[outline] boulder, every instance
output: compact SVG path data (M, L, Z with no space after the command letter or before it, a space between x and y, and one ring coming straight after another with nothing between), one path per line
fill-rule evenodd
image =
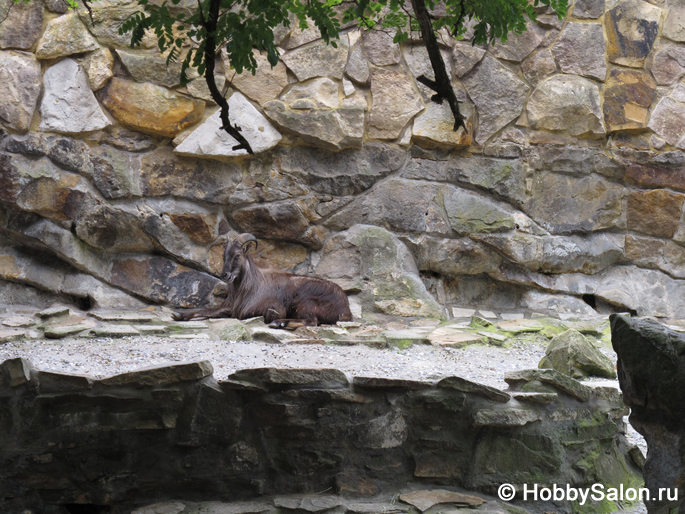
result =
M127 49L131 47L131 32L119 33L121 27L128 18L137 12L142 12L141 6L134 0L106 0L92 5L90 10L80 8L77 12L82 21L96 38L100 44L106 47ZM157 39L152 31L144 34L140 44L140 48L149 49L157 47Z
M369 113L367 130L370 138L377 139L397 139L404 128L416 114L423 110L424 106L423 101L416 91L413 79L407 72L400 68L382 68L372 67L371 72L371 83L372 105Z
M398 315L444 318L444 312L424 286L410 252L402 242L383 228L365 225L356 225L348 230L335 235L326 242L321 259L315 270L317 276L329 279L340 284L345 290L359 290L364 310L377 311Z
M478 143L482 144L498 131L520 115L530 88L516 75L493 57L485 57L464 80L469 95L476 106L479 120L479 127L475 138Z
M102 91L102 102L119 122L140 131L167 137L173 137L185 128L194 124L201 120L204 112L206 102L183 97L165 88L148 83L139 83L115 77L111 79L107 85Z
M664 46L658 50L652 60L651 67L651 71L658 85L672 85L682 77L685 73L685 48L670 44Z
M90 148L90 155L93 168L93 182L103 196L109 199L128 198L141 195L140 187L135 172L141 169L141 159L140 155L122 151L106 145Z
M117 49L116 52L120 60L132 78L138 82L149 82L157 85L171 88L180 85L182 64L182 58L168 64L165 57L156 52L152 53L145 50L125 50ZM194 68L189 68L187 74L189 79L196 78L199 76Z
M605 11L605 0L576 0L572 13L575 18L590 19L596 19L603 15Z
M81 64L85 71L88 78L91 90L96 91L102 88L113 75L114 58L111 52L108 48L101 47L87 55L85 58L81 59Z
M588 377L600 377L610 379L616 379L616 374L613 364L610 359L601 352L587 337L575 330L570 329L553 337L546 350L545 355L539 364L539 368L547 368L556 370L577 379Z
M377 225L402 232L421 232L448 235L453 231L459 234L468 234L478 232L496 232L514 228L513 218L495 203L485 197L446 184L440 185L397 178L393 178L382 183L368 194L357 199L329 218L326 225L338 229L348 228L355 224L372 222Z
M568 22L551 50L562 71L567 74L573 74L605 81L606 72L604 32L601 24L596 24L573 22Z
M575 177L552 173L544 172L535 175L532 187L532 193L522 209L535 221L554 234L559 234L580 231L596 231L616 226L622 213L622 200L626 193L623 187L597 176Z
M234 146L239 143L223 129L219 110L195 130L179 145L175 148L174 152L179 155L205 157L218 159L240 155L248 155L245 149L234 150ZM249 143L255 155L276 146L281 139L281 135L257 109L240 93L236 92L228 100L230 119L234 126L238 126L242 129L241 133Z
M465 130L463 126L454 132L454 116L447 101L440 104L430 102L423 113L419 114L415 119L412 130L412 137L419 143L435 144L456 147L467 147L471 145L472 139L475 110L472 105L465 102L459 104L460 113L464 116Z
M285 64L295 75L300 82L315 77L328 77L340 80L346 65L348 56L349 47L345 37L337 41L337 49L323 42L316 43L312 45L304 46L288 52L281 56L281 59Z
M363 52L361 44L358 44L351 49L345 68L345 74L353 81L361 85L365 85L368 83L370 76L370 67L367 59Z
M606 13L605 20L607 43L607 54L609 62L637 68L643 67L646 58L653 46L658 33L662 9L641 0L624 0Z
M276 99L288 84L287 70L285 64L279 61L276 65L272 67L268 60L267 56L256 50L252 51L257 64L257 67L254 74L248 71L238 74L231 68L226 54L222 49L222 55L226 78L231 81L232 86L250 99L263 105L272 100Z
M618 358L618 377L625 403L631 410L630 421L632 426L645 437L649 450L643 470L645 485L650 493L650 499L644 502L652 512L666 512L681 508L684 490L682 484L685 477L685 462L679 450L685 442L682 426L685 421L685 378L682 373L684 362L683 351L685 340L682 334L668 329L654 320L644 319L633 319L620 315L612 315L611 320L612 344ZM677 488L677 499L671 499L662 494L661 499L656 491L666 487L673 494Z
M91 90L85 72L77 62L71 59L67 58L50 67L45 73L44 80L45 90L41 105L42 122L40 126L40 130L67 133L77 133L93 131L102 129L112 124L103 111Z
M240 164L222 163L213 160L193 159L175 156L170 147L166 145L142 156L140 171L140 190L142 195L150 197L165 196L172 196L222 204L228 202L242 176Z
M486 51L480 47L474 46L466 42L457 42L452 49L452 56L454 72L458 78L462 78L473 69L475 65L481 61L485 55Z
M656 93L657 86L653 79L646 73L627 70L613 69L607 81L605 87L603 112L606 126L609 132L631 129L642 129L646 127L650 107Z
M567 131L572 135L577 136L585 134L598 135L605 133L602 118L600 96L598 86L587 79L574 75L555 75L540 82L532 93L527 105L527 119L530 128L541 130L556 131Z
M649 235L672 238L680 221L683 203L685 199L685 195L660 189L648 191L636 191L629 194L627 204L627 229Z
M666 0L666 13L664 19L664 24L662 32L663 36L673 41L681 42L685 42L685 6L683 3L676 0Z
M336 152L303 146L279 149L280 170L296 177L316 192L331 195L356 195L365 191L382 178L400 169L407 161L407 152L395 146L378 142L368 142L360 149L347 149Z
M528 82L535 86L543 79L557 71L557 66L551 51L548 48L537 52L528 58L522 63L521 68Z
M316 104L312 102L304 109L288 108L282 101L273 101L267 103L264 107L265 114L276 124L283 129L293 133L315 146L335 150L347 148L361 148L363 142L365 110L363 107L353 108L325 109L316 109Z
M490 51L496 57L508 61L521 62L542 43L545 32L543 28L535 24L529 20L526 25L526 30L518 34L514 33L510 34L505 43L497 42L491 46Z
M89 33L76 12L73 12L53 19L49 21L44 32L37 45L36 56L40 59L53 59L74 54L94 51L100 48L100 46L93 36Z
M521 160L514 160L495 158L477 154L465 155L456 154L446 161L434 161L429 159L417 158L411 159L407 164L401 174L403 178L455 183L464 183L473 185L489 193L493 193L515 204L521 204L525 198L525 186L523 164Z
M532 271L557 274L562 273L577 273L594 274L608 268L620 260L623 256L623 242L621 237L610 234L590 234L582 236L538 236L519 232L512 234L503 235L495 234L474 234L472 238L493 248L510 261L521 264Z
M0 7L0 13L4 14L0 23L0 49L9 49L30 50L34 45L40 36L43 28L44 10L43 2L9 2L9 7L5 13L1 13L4 8Z
M658 103L654 109L647 125L652 130L668 143L677 147L685 147L685 116L685 103L678 101L670 96L664 96Z
M365 30L362 36L362 45L370 62L374 65L379 66L387 66L397 64L401 61L402 53L398 44L393 43L394 33L381 30Z
M20 132L24 132L28 130L37 105L38 98L41 92L42 78L40 63L30 54L11 51L0 51L0 122L4 125Z

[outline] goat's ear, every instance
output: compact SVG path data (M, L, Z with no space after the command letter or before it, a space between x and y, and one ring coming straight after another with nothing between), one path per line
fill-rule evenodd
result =
M253 244L255 249L257 248L257 242L253 240L251 240L246 242L242 245L243 253L247 254L246 253L250 250L250 248Z

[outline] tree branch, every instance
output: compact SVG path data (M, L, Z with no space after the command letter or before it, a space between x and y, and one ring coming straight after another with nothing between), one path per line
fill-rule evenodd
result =
M435 82L424 76L417 77L417 80L437 93L430 98L433 102L441 104L444 100L447 100L453 114L455 121L453 130L457 131L459 127L463 127L464 131L468 132L463 116L460 112L457 98L447 73L444 61L442 57L429 14L425 5L425 0L410 0L417 20L421 29L422 38L426 46L430 61L435 74Z
M231 148L235 151L242 149L246 150L249 154L253 155L254 153L249 143L241 133L241 127L232 125L229 119L229 107L226 99L220 92L215 80L214 74L216 55L216 36L221 0L210 0L209 11L206 18L202 16L203 19L202 24L206 32L206 37L204 50L205 66L205 78L212 98L221 108L220 117L223 129L239 143Z

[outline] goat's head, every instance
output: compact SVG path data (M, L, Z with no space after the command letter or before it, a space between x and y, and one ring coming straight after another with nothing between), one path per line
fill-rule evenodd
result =
M246 260L246 254L252 245L257 246L257 240L252 234L246 233L241 233L233 241L227 244L224 255L224 264L221 275L222 279L231 284L236 278L240 277L243 272Z

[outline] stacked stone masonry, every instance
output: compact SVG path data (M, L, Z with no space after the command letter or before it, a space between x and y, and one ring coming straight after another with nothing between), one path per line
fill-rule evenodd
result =
M150 368L100 379L35 370L27 360L19 358L0 363L0 460L4 469L0 485L0 511L10 514L29 512L64 514L76 505L97 512L128 513L135 508L159 501L238 501L260 496L327 492L345 498L377 498L411 484L462 488L494 495L500 484L558 483L584 488L596 482L611 487L640 485L639 471L627 453L623 416L627 413L617 388L598 386L590 387L553 370L522 370L506 375L507 392L457 377L447 377L436 383L358 376L351 379L337 369L286 369L266 368L242 370L217 383L210 363L205 361ZM613 502L592 504L592 512L609 513L619 508ZM555 512L571 512L572 505L555 503ZM523 512L499 507L487 513Z
M0 0L0 233L0 301L69 301L82 307L138 307L150 302L186 307L219 303L223 290L218 277L225 240L243 231L260 238L259 257L282 269L323 276L339 283L365 310L393 314L444 316L446 305L591 314L593 309L634 311L642 315L685 318L685 154L685 29L685 6L678 0L576 0L563 21L545 7L527 32L491 46L481 47L443 37L441 47L469 129L453 132L449 107L430 103L430 92L415 77L431 73L425 48L415 39L398 47L386 34L346 27L336 48L324 45L315 29L284 28L276 33L283 51L281 62L273 68L256 52L257 73L235 76L226 58L219 59L217 82L230 85L231 114L257 152L252 158L232 149L235 141L218 129L218 115L201 76L181 88L178 65L167 67L150 34L135 50L117 28L138 6L130 0L96 2L92 11L65 11L58 2Z

